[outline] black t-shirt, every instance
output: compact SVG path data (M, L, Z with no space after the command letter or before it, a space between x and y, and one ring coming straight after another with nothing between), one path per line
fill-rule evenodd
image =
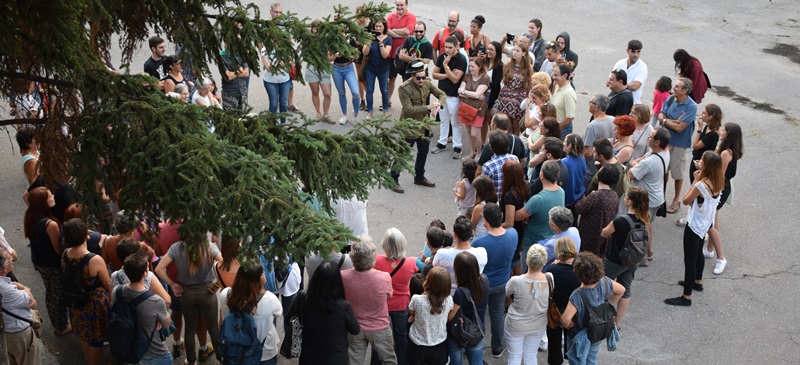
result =
M460 84L460 79L456 84L447 78L439 80L438 87L441 90L449 97L458 97L458 91ZM451 58L448 64L452 71L459 70L463 71L463 74L466 74L468 65L467 60L462 54L456 52L456 55ZM443 53L437 58L436 65L439 69L441 73L445 73L444 64L445 53Z
M144 71L148 74L160 80L164 79L168 73L164 70L163 63L163 58L157 61L151 57L144 63Z
M433 59L433 45L429 42L421 43L416 47L412 47L415 42L415 36L413 35L408 37L407 37L400 49L404 49L408 50L408 55L413 59L415 58L420 59L424 58L429 59Z
M515 212L525 206L526 200L518 200L512 191L507 191L503 196L500 205L505 217L506 207L510 205L514 206L514 210ZM522 221L515 221L513 227L518 233L524 232L524 220ZM518 243L522 242L524 238L524 234L518 234Z
M572 292L580 286L580 283L574 273L572 265L563 263L559 263L557 264L552 264L546 267L542 272L550 272L554 278L554 282L553 299L561 313L565 310Z
M605 258L618 265L622 265L617 255L624 245L631 228L624 218L621 216L617 216L613 221L615 232L612 234ZM628 214L634 222L644 223L637 219L637 217L633 214Z
M349 57L345 57L347 56L340 55L340 57L338 57L332 61L336 64L343 64L354 61ZM359 48L356 43L355 39L350 38L352 39L349 40L349 45L354 48ZM360 58L360 54L355 57Z
M612 92L608 95L610 100L609 101L609 105L605 113L610 116L617 116L628 115L632 109L633 103L633 97L631 91L628 89L623 89L622 91L616 94Z
M568 184L569 180L569 173L566 167L560 159L559 162L559 175L557 183L562 189ZM530 195L533 196L537 194L543 190L543 186L542 183L538 177L538 168L534 180L529 183Z
M518 158L520 162L527 157L528 151L527 146L523 143L519 137L509 133L507 133L509 140L509 153L510 153ZM478 164L482 166L491 159L493 155L494 155L488 142L483 146L480 157L479 156Z
M75 202L75 195L73 187L68 183L55 183L56 190L53 192L55 204L51 209L51 213L59 222L63 222L64 214L67 208ZM38 177L28 188L28 192L29 192L38 187L45 186L43 182L42 177Z
M700 135L700 141L704 142L704 147L700 149L692 149L692 160L700 160L704 152L711 150L715 150L720 137L716 131L708 131L708 127L706 125Z

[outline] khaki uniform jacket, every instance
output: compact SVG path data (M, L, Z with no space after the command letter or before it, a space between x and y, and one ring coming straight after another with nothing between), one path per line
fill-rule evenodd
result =
M430 80L426 80L421 88L417 86L412 77L403 83L399 88L399 96L402 106L400 117L402 119L409 118L422 121L424 117L428 116L430 112L427 108L429 97L432 93L436 97L441 105L445 106L446 94L437 87L432 84Z

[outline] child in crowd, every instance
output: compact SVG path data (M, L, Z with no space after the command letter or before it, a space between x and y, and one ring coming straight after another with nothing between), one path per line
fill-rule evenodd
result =
M658 127L658 116L661 111L663 104L671 94L670 92L672 88L671 78L667 76L662 76L656 83L653 98L653 105L651 123L654 127Z
M487 233L487 229L483 223L483 219L482 215L485 203L498 203L498 199L495 187L491 179L488 175L482 175L474 180L474 187L476 192L472 218L468 218L471 222L474 229L474 234L473 239L479 238Z
M427 260L433 254L430 248L427 244L423 246L423 250L417 259L417 267L421 270ZM427 230L434 226L446 231L446 227L441 220L437 218L431 221L426 229L426 237L427 235Z
M409 340L407 349L408 361L409 365L424 364L446 364L448 360L446 323L455 316L453 298L449 295L450 289L450 274L442 267L435 267L430 272L423 284L423 295L413 295L409 304L409 320L411 324L409 332Z
M453 192L455 196L455 202L458 206L458 215L462 215L468 218L471 218L472 212L474 206L476 193L472 183L476 175L478 164L473 158L465 158L462 163L462 171L461 173L462 179L457 182Z
M140 242L134 238L129 237L121 240L116 246L116 254L120 261L124 263L126 258L138 252L143 252L149 257L148 252L141 249ZM151 291L163 299L168 307L171 303L171 299L165 288L157 278L153 272L148 270L146 275L143 280L144 288ZM132 282L127 275L124 267L110 274L112 293L118 285L124 285Z

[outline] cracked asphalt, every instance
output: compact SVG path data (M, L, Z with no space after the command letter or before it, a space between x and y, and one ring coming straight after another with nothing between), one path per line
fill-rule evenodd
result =
M442 2L410 1L409 10L427 23L430 39L451 10L461 11L461 29L468 29L471 17L480 13L488 20L483 31L495 40L505 33L524 33L530 18L542 19L544 39L551 40L561 31L568 31L580 60L575 80L579 106L574 129L582 133L588 121L587 103L592 94L609 93L604 84L614 63L625 56L626 41L634 38L643 41L642 58L650 67L643 97L649 104L656 79L663 75L675 76L671 54L680 47L700 59L714 86L721 91L710 90L702 104L717 103L725 113L724 122L739 122L745 135L745 154L735 178L735 201L721 210L720 224L728 265L723 275L712 275L714 260L706 260L704 292L695 294L692 308L677 308L664 305L663 299L681 294L677 281L683 278L682 229L673 223L686 214L687 208L656 221L654 243L655 258L650 267L637 270L631 305L622 324L621 341L616 352L600 351L600 362L618 364L800 364L800 322L796 304L800 299L800 251L796 249L800 211L798 145L800 138L800 4L790 0L720 1L694 2L683 0L604 0L591 2L567 0L550 4L479 0L459 3L455 8ZM451 225L456 215L451 189L460 174L460 164L445 153L428 157L426 176L438 184L434 189L412 185L412 176L404 172L400 179L407 192L401 196L388 190L372 190L369 203L370 234L379 242L386 228L397 227L409 238L409 255L417 255L424 243L424 227L435 217ZM19 198L25 189L15 144L12 152L10 138L0 138L0 180L5 188L0 191L0 221L10 241L22 255L14 270L42 304L44 295L40 277L34 272L21 230L24 207ZM49 350L45 363L82 361L77 341L71 336L54 338L46 322L44 340ZM285 2L285 9L312 18L326 16L333 3L316 0ZM250 102L256 111L266 110L267 100L261 81L251 79ZM314 116L307 86L296 84L295 102L306 114ZM149 51L139 50L132 70L138 73ZM335 120L341 117L334 88L330 116ZM505 364L505 358L493 359L487 347L484 353L488 364ZM334 132L343 133L352 127L319 125ZM392 115L399 116L399 101L395 95ZM119 64L119 52L112 50L112 61ZM348 0L341 2L353 8L360 2ZM265 10L270 2L262 0L255 2ZM546 363L546 355L539 353L539 362ZM667 197L674 196L671 181Z

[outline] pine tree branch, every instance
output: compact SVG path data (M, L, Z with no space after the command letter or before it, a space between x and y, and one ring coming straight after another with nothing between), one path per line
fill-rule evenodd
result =
M0 77L14 78L38 82L47 84L52 85L66 87L71 88L75 88L76 84L72 82L64 80L54 79L41 76L24 73L17 72L5 71L0 70Z

